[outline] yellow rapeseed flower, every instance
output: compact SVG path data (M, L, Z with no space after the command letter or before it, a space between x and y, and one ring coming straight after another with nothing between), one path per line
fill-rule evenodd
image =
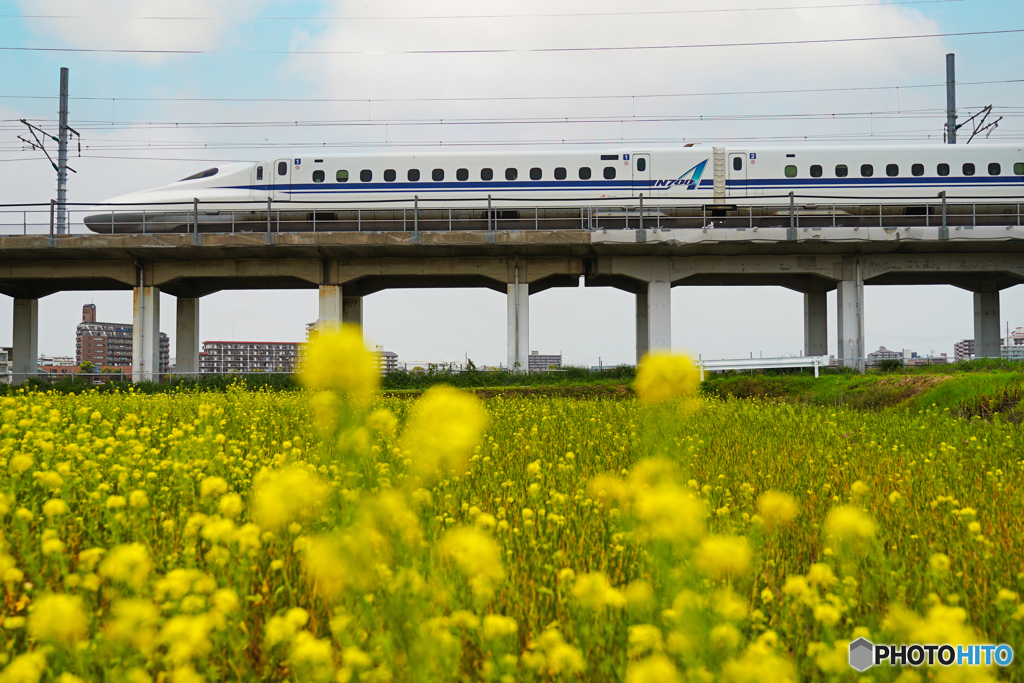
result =
M80 597L71 595L51 594L42 597L34 603L29 614L28 625L29 632L36 640L53 640L65 646L69 646L87 637L89 632L89 623Z
M56 498L46 501L43 505L43 513L46 517L51 518L63 515L67 513L68 509L67 504L61 499Z
M0 683L38 683L47 667L46 655L44 651L37 650L32 652L25 653L18 656L0 673Z
M144 545L137 543L133 543L118 546L109 552L99 565L99 573L106 577L126 583L138 589L142 588L152 567L148 549Z
M751 551L747 541L744 537L714 535L704 539L697 550L696 559L696 566L714 579L732 578L745 574L749 569L751 562Z
M492 640L497 638L516 634L518 629L517 623L515 619L501 615L495 614L489 614L484 616L482 624L481 635L485 640Z
M253 481L253 519L261 528L272 531L285 527L298 518L315 514L329 493L329 487L315 474L305 468L292 466L275 471L264 470L258 473Z
M470 453L478 444L489 419L479 399L472 395L446 386L429 388L412 408L402 440L403 449L411 452L413 472L420 477L427 478L452 469L461 474L467 469Z
M359 401L367 399L379 388L380 374L378 360L369 352L364 344L361 330L358 326L345 324L337 333L319 334L307 345L305 359L302 365L300 381L306 388L317 390L341 390Z
M667 657L661 654L656 654L643 660L628 663L624 683L681 683L683 679L673 662Z
M440 545L441 555L452 560L465 576L469 579L474 595L485 600L493 594L494 586L504 578L504 572L498 547L494 540L485 533L474 528L463 527L452 530L442 538Z
M875 532L875 523L867 513L863 512L860 508L848 505L844 505L832 509L827 516L825 523L825 532L834 539L839 547L855 549L860 549L865 541L873 537Z
M571 593L576 600L589 608L597 610L609 607L619 608L624 607L627 603L626 599L622 592L612 586L606 575L602 572L591 572L579 575L573 585Z
M793 521L799 513L799 507L795 499L789 494L776 491L767 491L758 498L757 504L759 512L766 528L770 531L778 527L787 525Z
M216 497L228 492L228 484L222 477L216 476L211 476L203 479L200 485L200 493L201 497Z
M695 398L699 382L699 372L691 359L683 355L673 355L667 352L657 352L646 355L638 366L634 388L639 399L644 403L656 404L679 398L690 399Z
M945 573L949 571L950 565L950 560L947 555L940 553L934 553L929 560L929 565L932 570L937 573Z

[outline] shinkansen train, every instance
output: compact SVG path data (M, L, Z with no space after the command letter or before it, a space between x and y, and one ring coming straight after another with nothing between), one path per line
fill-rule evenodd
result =
M975 224L1018 221L1024 196L1024 148L1017 145L930 145L912 146L728 147L704 146L525 152L456 152L441 150L412 154L299 155L210 168L163 187L122 195L94 208L84 221L96 233L251 231L502 229L596 227L638 227L640 215L651 226L699 226L710 218L762 225L779 224L796 212L805 224L816 219L854 225L859 221L922 225L932 220L944 195L950 219L970 213Z

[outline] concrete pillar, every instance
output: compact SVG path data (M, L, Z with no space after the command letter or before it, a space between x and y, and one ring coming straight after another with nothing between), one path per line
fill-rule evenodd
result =
M352 324L357 325L361 328L363 325L363 298L346 296L342 298L342 322L346 324Z
M819 356L826 355L828 350L827 337L827 292L810 292L804 294L804 356Z
M974 292L974 326L975 358L1001 358L999 291L994 291Z
M651 257L650 278L647 288L648 314L648 342L650 351L671 351L672 347L671 336L671 260L667 258Z
M638 364L648 352L650 348L649 329L649 310L648 293L645 285L636 295L636 360Z
M319 303L318 332L327 334L339 331L344 315L342 285L319 285Z
M184 374L197 374L199 370L199 354L200 350L199 333L199 298L178 297L177 302L176 331L176 372Z
M159 328L160 313L159 308L160 288L149 286L135 286L134 291L132 370L132 377L134 382L159 380L160 341Z
M507 358L509 368L523 372L527 372L529 368L529 284L507 284L507 291L507 336L508 349Z
M27 377L36 375L38 371L38 299L15 299L13 309L12 381L15 385L23 383Z
M844 361L844 365L864 370L864 363L865 349L863 337L863 299L864 287L862 281L854 280L845 280L838 283L838 313L837 317L838 325L838 351L837 356Z

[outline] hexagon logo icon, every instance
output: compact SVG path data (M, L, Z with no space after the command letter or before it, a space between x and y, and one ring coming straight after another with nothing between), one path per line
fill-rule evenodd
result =
M861 673L873 665L873 651L874 647L872 643L862 637L856 640L851 642L849 646L849 665Z

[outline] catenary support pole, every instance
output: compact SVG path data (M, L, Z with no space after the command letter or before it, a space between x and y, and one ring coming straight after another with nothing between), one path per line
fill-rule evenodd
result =
M957 128L956 121L957 117L956 106L955 56L954 52L946 54L946 70L947 108L946 139L948 144L956 144L957 134Z
M638 364L650 350L649 307L648 298L648 294L646 285L641 285L641 291L636 293L636 360Z
M804 294L804 356L821 356L826 354L828 349L827 340L827 292L809 292Z
M58 147L58 174L56 231L58 235L66 234L67 230L66 196L67 188L68 127L69 73L68 67L61 67L60 72L60 91Z
M319 312L317 329L320 334L329 334L339 331L343 318L343 296L342 285L319 285Z
M159 381L160 344L159 327L159 301L160 291L158 287L137 285L134 289L132 372L133 382L150 381Z
M16 385L21 384L29 377L35 376L38 371L38 299L15 299L13 309L12 383Z
M975 358L997 358L1001 357L1000 338L1000 296L998 291L983 291L974 293L974 314Z
M200 345L199 340L199 298L191 297L178 297L177 302L176 329L176 372L183 374L198 374Z

